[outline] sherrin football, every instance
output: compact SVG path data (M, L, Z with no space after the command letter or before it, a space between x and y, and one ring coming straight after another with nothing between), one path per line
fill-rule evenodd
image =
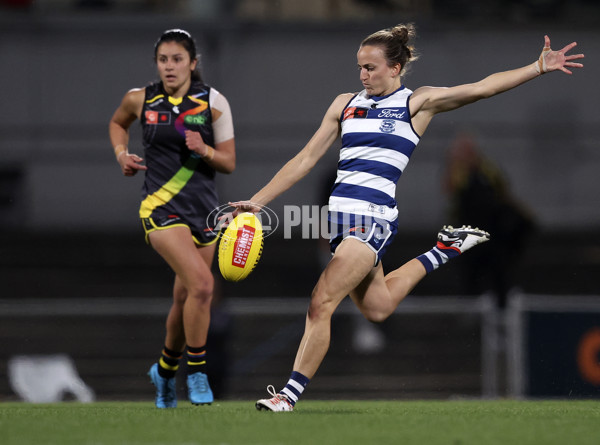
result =
M236 282L243 280L252 272L259 260L262 253L263 243L263 232L261 223L254 213L246 212L237 215L229 224L222 234L218 250L218 258L219 268L222 275L226 280Z

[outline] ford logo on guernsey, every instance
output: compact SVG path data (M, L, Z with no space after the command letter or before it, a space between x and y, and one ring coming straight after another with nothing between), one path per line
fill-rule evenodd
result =
M382 118L399 119L403 119L406 113L406 111L399 112L401 111L397 109L382 109L378 115L377 116L377 117Z
M232 213L235 209L226 203L212 210L206 219L207 231L217 234L223 229L226 228L233 219ZM263 238L270 236L277 228L279 224L279 219L274 211L265 206L260 206L261 210L255 214L262 226L263 234Z

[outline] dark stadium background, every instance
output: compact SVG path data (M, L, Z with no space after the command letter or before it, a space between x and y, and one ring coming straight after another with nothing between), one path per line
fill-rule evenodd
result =
M376 30L409 20L417 24L419 59L404 81L410 89L425 85L447 86L479 80L492 72L519 67L537 59L547 33L555 50L576 39L586 67L571 77L554 73L498 97L435 118L399 184L400 233L385 259L389 268L428 250L438 229L446 223L449 202L441 187L445 152L458 131L472 131L484 152L504 171L514 194L532 211L539 225L518 267L514 293L549 296L565 302L580 296L596 305L600 296L600 178L600 90L598 85L600 41L600 4L591 0L466 1L254 0L203 1L97 0L0 1L0 6L0 52L2 63L3 100L0 129L0 401L17 398L8 383L7 361L12 356L63 353L73 358L81 376L103 399L151 399L152 391L144 374L160 350L172 275L156 254L144 244L136 212L142 177L124 178L115 163L107 132L109 118L128 88L144 86L156 77L152 59L153 44L162 31L176 26L192 32L200 48L203 77L229 98L234 117L238 158L237 171L220 179L221 202L247 198L309 139L334 95L360 89L354 56L361 38ZM387 340L384 349L373 354L355 352L351 340L354 327L351 307L335 317L332 350L309 393L313 398L420 398L511 394L505 371L498 371L499 386L490 394L482 381L485 322L477 311L419 311L419 298L481 304L476 296L464 296L457 260L424 281L409 300L417 309L391 318L381 328ZM256 398L267 384L285 382L303 324L303 311L324 257L318 240L303 240L298 229L287 240L280 229L265 241L264 255L256 271L243 284L219 283L212 334L213 374L219 398ZM315 170L295 188L276 200L271 207L281 216L285 205L319 205L336 158L335 146ZM141 153L139 126L135 124L129 151ZM501 345L497 367L502 370L507 350Z

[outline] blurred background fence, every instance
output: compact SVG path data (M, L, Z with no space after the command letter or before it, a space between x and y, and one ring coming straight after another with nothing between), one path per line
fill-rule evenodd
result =
M600 125L598 69L600 7L595 1L533 0L526 1L292 0L165 1L131 0L0 0L0 44L4 106L0 116L0 399L15 397L8 384L7 360L16 355L70 354L85 381L103 398L152 398L144 374L160 349L172 274L144 243L136 214L142 177L122 178L107 137L107 122L127 89L143 86L157 77L152 60L154 42L166 28L187 28L198 41L204 78L229 98L235 120L238 166L233 175L219 177L221 202L247 198L311 137L330 102L339 93L360 90L354 55L362 38L376 30L410 20L417 24L419 57L404 82L411 89L424 85L449 86L478 80L495 71L522 66L537 59L547 33L555 50L576 39L586 56L585 69L571 77L554 73L492 99L435 118L399 185L400 232L384 263L389 270L429 248L439 227L452 219L453 197L445 185L449 149L459 134L470 133L482 153L502 172L513 196L536 222L519 257L509 259L507 283L514 304L499 307L491 280L474 290L465 275L466 258L447 265L419 285L402 310L375 331L358 323L349 307L335 319L332 351L309 393L316 397L425 397L527 395L532 383L526 383L523 354L544 362L549 358L525 347L514 353L518 341L509 337L521 326L496 320L517 320L527 296L544 295L567 304L555 313L582 313L570 301L587 311L599 297L600 229ZM303 325L303 313L322 264L322 243L317 239L303 240L298 227L287 240L279 230L268 239L260 266L244 284L220 283L212 333L215 353L212 370L223 398L254 398L264 385L286 379ZM321 205L330 183L338 146L334 146L315 170L301 184L272 203L280 216L284 205ZM574 395L589 396L600 387L587 373L584 385L573 383ZM535 395L561 396L565 385L554 382L555 392L537 388ZM139 127L134 126L130 151L141 152ZM591 309L585 326L600 326L600 317ZM549 321L565 330L579 322ZM549 327L533 315L536 333ZM587 333L576 331L567 350ZM573 370L566 382L584 377ZM252 348L262 360L247 355Z

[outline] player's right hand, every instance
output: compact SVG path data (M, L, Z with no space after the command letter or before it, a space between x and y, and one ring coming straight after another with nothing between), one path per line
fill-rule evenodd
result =
M244 201L228 202L229 205L235 208L233 214L234 218L238 214L242 212L246 212L257 213L262 209L262 206L251 201L247 200L248 201Z
M140 170L147 170L147 166L140 164L144 161L142 158L134 154L125 153L119 157L118 161L121 167L122 173L126 176L134 176Z

